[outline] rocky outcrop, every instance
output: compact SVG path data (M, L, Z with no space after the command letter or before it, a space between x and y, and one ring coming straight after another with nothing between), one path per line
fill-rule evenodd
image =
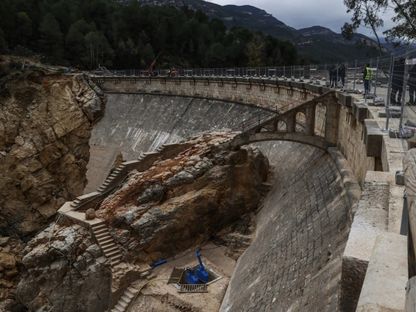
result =
M83 76L68 76L39 69L10 72L1 78L0 85L0 233L13 234L25 236L38 231L65 201L81 194L86 183L86 168L89 158L89 147L88 143L93 123L99 118L103 110L103 103L99 90Z
M234 134L208 134L192 140L189 148L175 157L157 162L146 172L133 172L123 186L104 201L96 213L98 217L106 220L111 225L113 237L126 252L126 258L132 260L149 261L173 255L179 251L184 250L207 239L237 220L243 215L256 209L262 195L262 184L268 177L268 161L259 150L250 148L235 150L231 150L220 144L229 139Z
M8 307L14 304L15 293L17 284L19 279L19 269L21 266L21 257L20 255L23 248L23 244L19 239L8 237L0 237L0 311L9 311Z
M22 262L26 270L22 277L17 289L17 298L23 305L31 311L57 311L61 312L84 311L105 311L108 307L111 295L111 270L99 247L92 239L89 230L78 225L52 224L28 243L24 251Z

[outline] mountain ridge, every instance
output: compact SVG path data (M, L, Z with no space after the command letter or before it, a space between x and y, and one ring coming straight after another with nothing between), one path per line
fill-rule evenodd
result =
M337 62L361 58L378 56L377 43L372 39L362 34L354 34L352 40L347 40L339 33L335 32L329 28L317 25L300 29L296 29L284 23L263 9L250 5L220 5L208 1L198 0L138 0L142 5L162 5L173 6L178 8L187 7L192 10L200 10L211 18L216 18L220 20L229 28L238 26L247 28L254 31L259 31L281 40L286 40L295 44L299 50L299 54L305 61L322 62Z

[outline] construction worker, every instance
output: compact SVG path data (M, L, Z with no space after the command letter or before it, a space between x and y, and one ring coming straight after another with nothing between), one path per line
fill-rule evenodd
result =
M363 71L364 90L364 97L365 97L370 94L371 88L371 82L373 78L373 74L369 64L366 64Z
M341 82L342 88L345 88L346 69L346 68L345 64L341 64L340 68L339 66L339 70L338 72L339 78Z
M337 87L337 67L334 65L332 65L329 69L330 85L331 88L333 88Z

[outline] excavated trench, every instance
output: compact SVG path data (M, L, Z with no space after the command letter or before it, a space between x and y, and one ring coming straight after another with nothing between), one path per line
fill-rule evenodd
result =
M268 158L272 167L272 187L256 217L256 234L250 246L239 259L220 311L338 311L339 285L341 273L341 256L347 240L349 228L347 218L350 208L343 194L343 186L339 172L329 154L310 146L287 142L265 142L257 145ZM265 116L273 113L253 107L218 101L165 96L130 94L108 94L104 117L94 127L90 141L91 153L87 174L88 184L85 192L93 191L105 178L118 155L122 154L125 161L137 158L141 153L154 150L163 143L173 143L201 132L230 129L240 131L242 120L256 118L260 114Z

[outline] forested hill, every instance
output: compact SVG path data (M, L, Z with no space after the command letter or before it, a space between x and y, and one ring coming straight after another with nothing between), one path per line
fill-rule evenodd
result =
M137 0L144 4L152 6L164 6L187 7L193 10L198 10L203 12L212 18L216 18L224 22L227 27L241 26L253 31L260 31L264 33L280 40L289 40L297 47L300 57L310 62L318 62L322 63L346 61L350 60L370 57L374 57L379 55L376 42L370 38L360 34L355 34L351 40L345 39L342 35L320 26L310 27L306 29L297 30L284 23L276 18L271 14L259 8L249 5L219 5L208 1L198 0ZM279 1L275 1L277 9L279 6ZM306 11L302 14L308 15ZM255 4L256 0L251 2Z
M136 1L92 0L0 0L0 52L39 53L52 63L75 66L82 68L96 68L99 64L112 68L145 68L157 57L157 67L200 67L286 65L298 62L296 48L290 43L239 27L227 30L222 21L208 18L204 13L183 8L142 6Z

